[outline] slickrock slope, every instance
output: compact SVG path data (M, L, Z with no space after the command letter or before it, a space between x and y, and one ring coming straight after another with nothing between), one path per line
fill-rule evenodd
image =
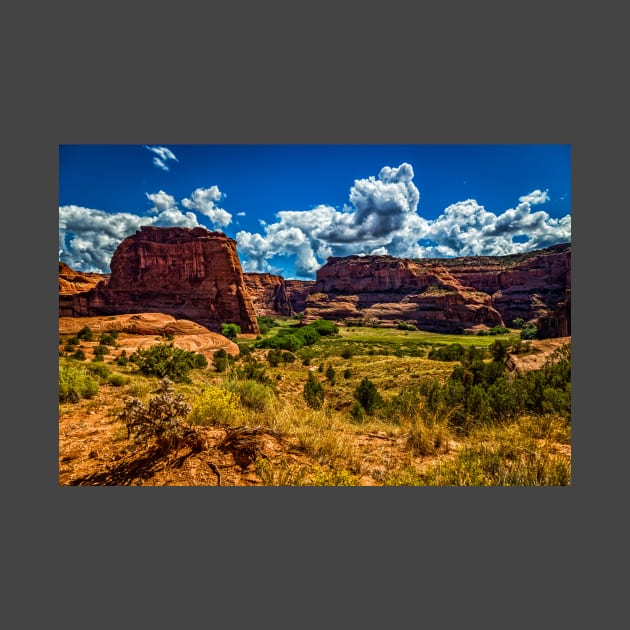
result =
M95 340L91 345L96 345L98 337L102 332L119 331L115 353L117 357L123 349L129 355L139 348L147 348L160 342L159 338L168 335L175 347L203 354L210 362L216 351L223 349L229 354L237 356L240 352L237 345L222 335L210 331L199 324L188 320L177 320L171 316L158 313L142 313L112 316L90 317L59 317L59 334L76 334L85 326L89 327L95 335ZM85 346L90 344L83 342Z
M254 306L246 288L235 241L221 232L211 232L203 228L166 228L143 226L139 231L123 240L112 257L110 277L87 291L59 297L59 315L70 317L154 312L168 314L178 319L191 320L211 330L219 331L222 323L237 323L243 333L259 333Z
M438 332L460 332L482 326L510 325L515 317L534 322L555 314L548 331L556 336L570 329L570 307L556 310L570 290L571 244L564 244L525 254L490 257L465 257L446 259L401 259L388 256L352 256L341 258L331 257L317 273L317 279L306 301L305 322L320 318L392 325L400 321L413 323L420 329Z
M244 281L253 303L257 316L272 316L277 315L288 316L292 316L294 312L287 292L285 280L282 276L265 273L251 273L243 273Z

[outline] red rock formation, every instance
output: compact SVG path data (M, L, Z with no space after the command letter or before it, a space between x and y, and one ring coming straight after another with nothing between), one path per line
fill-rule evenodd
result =
M563 244L534 252L509 256L483 257L463 257L447 259L400 259L389 256L351 256L343 258L331 257L317 273L317 279L306 302L305 322L319 318L394 325L399 321L413 322L421 329L439 332L457 332L478 327L511 324L513 319L520 317L533 322L552 313L570 287L571 244ZM570 329L570 319L564 324L552 324L552 330L559 331Z
M59 295L71 295L82 292L88 291L101 281L105 281L109 278L109 274L102 274L76 271L63 262L59 262L59 273L58 277L59 285Z
M210 232L204 228L165 228L146 226L123 240L112 257L110 278L87 291L68 296L59 295L60 316L87 316L153 312L169 314L179 319L191 320L211 330L219 331L222 323L237 323L243 333L259 333L253 304L245 286L242 270L236 249L236 242L220 232Z
M285 280L285 285L292 309L297 313L302 313L306 307L306 300L311 291L316 281L288 279L289 280Z
M287 292L285 280L282 276L265 273L243 273L244 281L253 303L257 316L272 316L277 315L292 316L294 312Z

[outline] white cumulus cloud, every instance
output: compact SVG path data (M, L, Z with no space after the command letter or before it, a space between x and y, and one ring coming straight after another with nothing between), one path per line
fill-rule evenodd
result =
M203 215L208 217L213 224L219 227L225 227L231 222L232 216L228 211L216 205L216 203L222 200L226 195L219 190L218 186L215 185L209 188L198 188L192 193L191 198L186 198L182 200L182 205Z
M474 199L461 200L448 206L438 218L429 221L417 213L421 194L413 181L415 172L410 164L402 163L398 167L384 166L377 175L355 180L349 191L349 201L340 211L324 204L310 210L278 211L275 223L260 221L265 233L238 232L236 238L244 269L252 271L272 271L272 260L280 256L295 256L295 277L311 278L328 257L355 254L387 254L398 257L416 258L514 254L571 240L571 216L553 220L545 211L532 211L532 206L549 201L548 191L535 190L519 198L519 204L498 215L488 211Z

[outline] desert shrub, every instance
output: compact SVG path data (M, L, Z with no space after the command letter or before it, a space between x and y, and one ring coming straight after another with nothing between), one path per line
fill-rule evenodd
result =
M365 376L354 391L354 397L368 414L371 413L383 402L381 396L373 382Z
M418 330L416 325L405 322L401 322L397 325L397 329L401 330L410 331L414 331Z
M494 362L501 362L506 359L510 344L507 341L498 339L493 341L493 342L489 349Z
M182 395L175 393L173 381L164 377L159 384L158 389L154 391L148 405L136 398L129 399L118 416L126 425L128 439L133 438L135 443L146 444L154 439L158 447L165 451L177 448L183 443L187 445L194 451L199 451L202 447L202 441L194 429L185 423L185 419L190 411L190 407Z
M257 380L249 379L231 379L222 383L222 387L227 391L235 394L243 407L256 411L264 411L270 408L276 397L273 387Z
M77 338L80 340L88 341L92 341L94 337L93 331L91 330L89 326L85 325L77 334Z
M261 335L267 334L275 324L275 320L271 317L267 316L258 316L257 320Z
M91 373L97 376L102 381L106 381L112 374L110 369L101 361L95 361L86 365L86 369Z
M324 319L320 319L312 323L304 328L311 328L317 332L321 336L325 336L337 334L339 330L338 326L333 322L329 320Z
M513 328L518 329L524 328L523 327L526 321L522 318L518 317L512 320L512 324Z
M489 329L489 335L495 335L506 334L510 332L510 331L507 327L503 326L495 326Z
M342 358L346 359L350 359L352 358L354 353L350 347L345 347L342 351L340 355Z
M287 364L294 363L296 359L296 355L289 351L284 351L281 353L281 357L284 364Z
M457 342L452 344L432 347L427 356L430 360L451 361L461 361L464 356L465 356L466 352L463 346Z
M343 373L344 380L345 379L350 379L352 376L352 371L350 368L346 368Z
M116 347L116 340L118 336L118 331L113 331L109 332L103 332L100 336L98 341L100 345Z
M520 332L520 338L524 340L532 340L537 338L538 331L536 325L532 324L527 324Z
M384 420L398 424L404 421L410 421L416 417L420 408L424 403L424 396L419 387L414 385L405 387L397 394L379 408L379 416Z
M234 340L241 332L241 328L238 324L232 323L223 323L221 326L221 333L229 339Z
M198 397L194 400L189 418L191 424L210 425L223 423L227 423L239 414L239 395L232 391L216 386L206 386Z
M77 335L69 337L66 341L66 344L73 346L75 346L79 345L80 342L78 337L76 336Z
M199 360L198 356L204 356L175 347L171 344L156 344L147 349L139 349L131 355L130 360L136 363L141 374L152 375L162 378L168 378L176 382L190 382L189 375L191 370L200 366L203 362Z
M411 424L411 428L407 440L407 447L415 455L434 455L448 452L449 448L450 430L447 422L443 420L439 420L435 417L425 416L417 416Z
M326 370L325 375L328 381L331 385L335 385L335 375L336 377L335 371L332 365L329 364Z
M126 385L130 382L130 377L124 375L113 373L107 378L107 382L112 385L116 387L120 387Z
M303 486L307 470L304 466L293 465L283 460L279 462L272 462L263 457L258 457L255 461L255 471L265 486Z
M99 388L98 382L89 372L84 366L70 361L64 361L59 363L59 402L77 402L82 398L91 398L96 394Z
M320 382L315 378L312 372L309 372L308 377L303 389L303 396L307 404L310 408L317 409L321 408L323 404L325 395L324 389Z
M359 401L355 400L350 410L350 414L351 418L354 422L361 423L365 418L366 414L365 410Z
M268 351L267 357L267 361L271 367L277 367L280 363L282 359L282 351L273 348Z
M107 354L108 350L107 346L99 344L93 348L94 357L93 361L103 361L105 354Z
M82 348L80 347L76 349L76 351L70 356L73 358L77 360L84 361L86 358L85 354Z
M253 380L265 385L273 387L273 381L266 373L266 366L255 360L251 360L242 367L236 369L235 373L236 379L247 380Z
M114 361L116 364L122 367L126 366L129 360L129 358L127 355L126 351L123 349L121 353Z

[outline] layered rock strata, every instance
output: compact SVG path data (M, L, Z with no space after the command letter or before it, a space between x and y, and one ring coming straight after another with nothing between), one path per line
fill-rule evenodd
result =
M511 324L516 318L535 323L551 315L570 290L571 244L563 244L525 254L489 257L464 257L445 259L401 259L388 256L353 256L341 258L331 257L317 273L317 279L306 301L305 322L326 318L354 323L394 325L401 321L413 323L420 329L437 332L459 332L486 327ZM559 310L548 328L554 334L570 330L570 307Z

